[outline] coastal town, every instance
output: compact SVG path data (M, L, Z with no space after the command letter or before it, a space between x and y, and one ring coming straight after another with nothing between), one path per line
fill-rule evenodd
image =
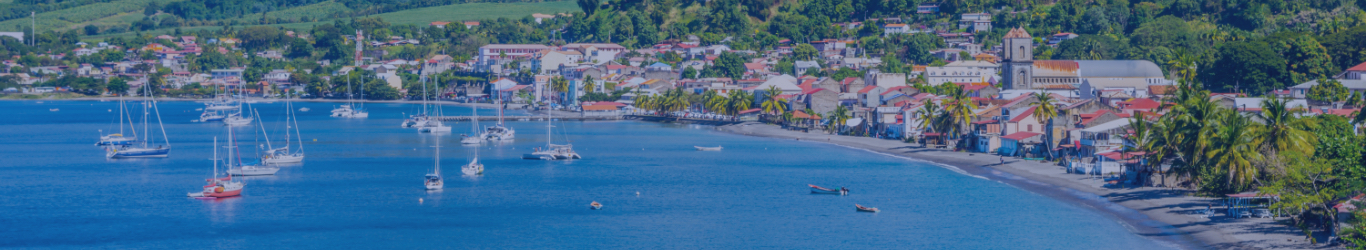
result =
M1264 36L1190 24L1172 16L1152 17L1136 27L1105 27L1041 28L1022 20L1032 9L941 12L941 3L926 2L904 7L904 15L798 22L776 17L756 32L660 32L649 15L602 17L611 4L593 2L584 12L537 13L518 19L436 21L425 24L390 24L379 18L362 17L300 29L248 26L95 39L83 39L80 30L0 32L0 42L7 50L0 79L0 98L35 100L77 99L94 100L149 96L177 100L214 100L222 98L324 102L433 102L437 104L476 104L500 109L510 107L548 115L710 125L730 133L836 144L945 164L965 174L996 179L1049 197L1097 208L1117 204L1141 218L1119 219L1144 233L1219 249L1361 249L1366 243L1366 125L1366 53L1352 54L1366 49L1366 12L1352 15L1331 33L1276 33ZM581 27L587 18L624 19L625 27ZM423 118L479 120L428 114L424 105ZM1199 44L1200 50L1176 49L1184 43ZM687 31L688 25L665 26Z

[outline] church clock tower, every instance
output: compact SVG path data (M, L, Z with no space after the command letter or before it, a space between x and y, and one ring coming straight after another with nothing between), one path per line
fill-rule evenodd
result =
M1006 89L1028 89L1033 87L1032 79L1033 57L1033 52L1034 46L1032 37L1022 28L1012 28L1003 38L1003 68L1002 72L1005 80L1004 85Z

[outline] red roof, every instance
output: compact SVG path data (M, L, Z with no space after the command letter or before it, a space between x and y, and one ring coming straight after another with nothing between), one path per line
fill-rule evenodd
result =
M591 105L610 105L620 107L628 106L626 104L615 102L606 101L602 101L602 102L591 103Z
M813 94L818 92L826 90L827 89L821 88L814 88L803 92L802 94L807 95Z
M744 65L747 70L754 71L761 71L765 69L765 66L761 63L744 63Z
M517 85L501 91L510 92L517 91L528 87L531 85Z
M739 114L744 114L753 113L761 111L761 109L759 108L753 108L751 109L745 110L738 113Z
M1357 65L1347 69L1346 71L1366 71L1366 62Z
M874 89L878 87L877 85L869 85L858 91L857 93L861 94L865 94L872 91Z
M1000 138L1005 139L1015 140L1017 141L1032 137L1039 135L1041 134L1039 133L1027 132L1018 132L1009 135L1003 136Z
M1125 109L1129 109L1152 110L1158 108L1161 104L1157 102L1150 99L1142 98L1136 98L1131 100L1118 103Z
M1010 120L1010 122L1019 122L1032 115L1037 108L1037 106L1033 107L1031 107L1027 110L1018 115Z
M618 110L617 106L609 105L584 105L583 108L584 111L605 111Z
M897 86L890 88L880 94L882 95L886 95L895 91L897 91L904 88L912 88L909 86ZM875 86L877 85L872 85Z

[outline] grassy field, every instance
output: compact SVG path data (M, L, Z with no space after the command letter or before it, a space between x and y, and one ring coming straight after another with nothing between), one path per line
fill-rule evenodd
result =
M512 18L520 18L535 13L549 14L575 11L579 10L577 3L570 1L557 1L553 2L525 3L475 3L440 6L371 15L393 24L427 24L434 21L449 21L453 22L488 19L503 17ZM283 17L296 18L300 16L308 16L316 18L325 18L333 13L350 11L344 5L332 1L266 13L268 17ZM96 23L103 25L117 24L128 24L143 19L140 8L126 12L112 14L81 23L65 22L66 27L77 28ZM314 26L332 22L338 19L323 19L314 22L279 24L267 25L275 27L283 27L287 29L306 30ZM102 34L95 36L83 36L82 40L97 41L116 36L127 36L135 34L135 31L115 34ZM198 27L180 27L183 32L208 29L213 30L221 29L221 26L200 26ZM144 30L143 34L158 34L169 33L175 29ZM44 14L39 14L39 30L44 29L43 20ZM259 14L249 18L237 19L242 21L259 19ZM8 22L0 22L0 31L5 28ZM340 20L349 20L348 17Z
M150 0L123 0L114 2L98 3L67 9L36 14L37 29L40 33L46 30L56 30L63 31L69 29L83 27L86 23L118 15L135 12L141 18L141 12ZM0 21L0 31L20 31L19 27L27 28L31 21L26 18Z
M580 9L574 1L559 1L555 2L525 3L476 3L449 5L416 9L374 15L380 17L385 21L394 24L427 24L434 21L456 21L490 19L499 17L520 18L535 13L549 14L576 11Z

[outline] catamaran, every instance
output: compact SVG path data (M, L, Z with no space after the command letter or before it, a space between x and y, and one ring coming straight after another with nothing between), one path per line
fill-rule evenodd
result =
M287 100L285 109L287 114L285 124L285 131L286 143L284 147L279 148L275 148L270 145L270 141L268 136L266 136L267 149L269 148L262 157L262 161L268 164L293 163L301 162L304 158L303 139L299 133L297 119L293 112L292 102ZM295 138L290 136L290 129L293 128L299 142L298 151L290 152L290 142ZM262 130L265 135L264 125L262 125Z
M136 142L136 130L133 130L134 136L130 137L126 137L123 135L124 131L123 121L127 120L131 127L133 122L130 115L126 115L127 111L125 108L124 98L120 97L119 104L120 108L119 119L119 133L105 135L101 135L99 141L94 145L99 146L122 146L131 145Z
M551 123L550 113L547 109L547 147L543 149L541 148L536 148L534 152L529 154L524 154L523 159L550 160L562 160L581 159L581 156L573 150L572 144L558 145L552 143L552 136L551 129L554 127Z
M494 141L509 141L514 139L515 131L511 128L504 126L503 116L504 110L501 101L501 93L494 93L497 94L495 104L497 107L498 121L496 125L487 127L485 131L481 136L487 140ZM494 92L497 92L496 87Z
M274 175L279 170L278 168L255 165L247 165L242 163L240 150L237 146L233 129L228 127L229 135L229 170L226 172L231 175L243 176L264 175ZM232 160L235 156L237 159L235 166ZM233 169L234 166L238 168Z
M106 158L163 158L168 156L170 149L170 144L165 132L154 97L150 94L144 94L143 109L143 123L144 127L143 138L140 145L133 144L128 145L106 146ZM148 118L151 114L155 114L166 145L158 145L154 148L147 143L151 140L149 128L150 124ZM153 93L150 84L144 84L144 93Z
M214 137L213 179L206 179L207 183L201 192L190 192L186 196L197 198L205 198L212 199L239 196L244 186L242 182L233 181L231 173L224 178L218 178L218 154L217 137Z
M439 156L440 148L440 139L436 139L436 145L432 147L435 149L434 162L435 160L435 168L434 172L426 174L425 177L424 185L427 190L440 190L444 188L444 184L440 172Z

